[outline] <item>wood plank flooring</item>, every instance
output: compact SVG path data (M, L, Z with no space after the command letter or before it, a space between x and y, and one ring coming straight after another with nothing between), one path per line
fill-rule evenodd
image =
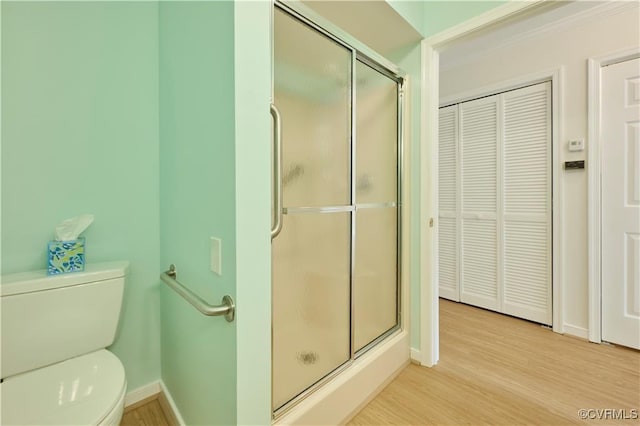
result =
M140 404L136 404L136 406L126 409L120 424L122 426L171 426L171 424L163 412L158 397L147 402Z
M600 425L640 425L639 419L616 419L616 416L634 417L634 411L640 415L640 352L619 347L593 344L582 340L557 334L536 324L461 304L440 300L440 363L431 369L411 364L370 403L347 424L355 425L553 425L590 423ZM154 400L126 412L122 421L122 426L169 426L158 402ZM589 419L584 420L579 417L579 409L620 409L625 411L600 412L601 420L595 411L588 412Z
M453 302L440 300L440 362L433 368L410 365L348 424L353 425L477 425L482 424L503 425L552 425L585 423L579 416L579 409L619 409L626 410L600 413L603 419L586 419L587 423L606 425L640 424L635 414L640 412L640 352L624 348L594 344L578 339L557 334L536 324ZM588 411L588 417L598 417L598 412ZM619 420L617 416L636 417Z

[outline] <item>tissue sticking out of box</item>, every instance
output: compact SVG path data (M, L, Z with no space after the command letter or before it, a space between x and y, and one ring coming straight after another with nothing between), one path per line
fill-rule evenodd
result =
M94 219L94 216L90 214L85 214L65 220L55 227L55 239L59 241L67 241L76 240L82 232L86 230L90 226Z

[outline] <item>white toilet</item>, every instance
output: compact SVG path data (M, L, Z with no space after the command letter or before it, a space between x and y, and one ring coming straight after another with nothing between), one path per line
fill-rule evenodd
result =
M47 276L45 270L3 276L0 287L1 343L0 425L118 425L122 417L126 384L124 368L119 359L105 348L113 343L119 320L125 277L128 271L128 261L88 265L84 272Z

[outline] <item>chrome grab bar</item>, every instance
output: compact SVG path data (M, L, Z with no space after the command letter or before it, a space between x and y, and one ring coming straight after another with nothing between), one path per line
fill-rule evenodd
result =
M276 106L271 103L270 112L274 120L273 149L273 206L275 214L274 223L272 224L271 235L272 240L280 234L283 224L283 197L282 188L283 184L282 179L282 127L281 116Z
M224 315L226 320L229 322L233 322L235 315L235 305L231 296L225 295L222 299L222 305L211 305L190 290L181 283L177 281L177 273L175 265L171 264L168 271L163 272L160 276L161 280L165 283L199 311L206 316L219 316Z

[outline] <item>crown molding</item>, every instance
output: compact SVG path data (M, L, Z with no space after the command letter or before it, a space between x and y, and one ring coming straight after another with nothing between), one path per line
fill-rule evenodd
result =
M423 44L438 50L444 49L448 45L470 34L479 28L483 28L496 22L505 20L541 5L549 0L526 0L524 1L510 1L503 5L493 8L488 11L440 32L423 40Z
M559 9L550 12L551 15L555 14L560 16L559 18L531 29L513 34L509 34L507 30L503 30L507 36L502 38L503 41L497 43L491 39L487 40L486 43L491 43L489 47L484 48L477 46L469 53L462 51L452 60L447 60L446 55L441 55L440 61L441 71L445 71L457 67L470 63L479 58L495 51L513 46L524 42L567 29L574 26L586 23L595 19L600 19L627 11L639 7L638 1L608 1L578 12L563 16L562 13L568 13ZM511 32L515 31L511 28Z

